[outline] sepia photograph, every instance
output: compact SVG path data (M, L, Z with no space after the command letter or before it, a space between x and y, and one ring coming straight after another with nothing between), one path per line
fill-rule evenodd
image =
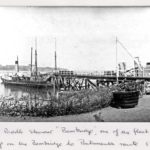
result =
M15 7L0 7L0 76L0 122L150 122L150 57L149 53L150 47L150 7L55 7L35 7L31 6Z

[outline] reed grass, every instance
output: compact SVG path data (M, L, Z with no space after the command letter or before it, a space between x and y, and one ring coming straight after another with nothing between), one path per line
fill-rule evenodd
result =
M74 114L79 114L94 111L98 109L101 109L106 107L109 106L112 100L113 96L112 92L118 89L114 86L110 87L107 87L99 88L95 90L90 89L78 91L69 92L65 93L60 93L59 97L53 96L50 97L49 100L42 100L38 98L32 97L23 97L19 99L15 98L12 98L9 100L4 97L0 97L0 115L15 116L21 116L19 117L26 116L35 116L35 117L39 116L43 117L58 116Z

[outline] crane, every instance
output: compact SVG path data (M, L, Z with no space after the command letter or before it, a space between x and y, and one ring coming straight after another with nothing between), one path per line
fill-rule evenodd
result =
M128 50L122 43L123 42L119 42L121 41L117 39L119 38L116 38L116 42L120 44L120 45L127 53L133 60L137 65L139 67L133 68L127 71L128 72L133 70L138 69L142 72L145 70L143 68L137 59L137 57L133 57L132 55Z

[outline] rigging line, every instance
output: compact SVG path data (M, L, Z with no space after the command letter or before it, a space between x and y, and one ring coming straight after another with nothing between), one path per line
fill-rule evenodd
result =
M131 56L134 60L135 59L125 46L121 43L123 42L121 42L118 40L117 40L119 43L124 49L128 54L129 56L130 54L130 58Z
M136 62L140 69L141 70L143 70L137 61L128 50L122 43L123 42L121 42L118 40L117 40L119 44L123 47L124 51L125 49L128 54L128 56L129 54L131 58L132 56L132 59Z

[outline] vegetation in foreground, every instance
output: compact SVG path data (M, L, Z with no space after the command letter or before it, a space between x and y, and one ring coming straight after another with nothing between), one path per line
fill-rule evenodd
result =
M1 97L0 100L0 115L15 116L34 116L34 117L38 116L45 117L56 116L60 116L67 115L84 113L93 111L104 108L108 106L109 106L113 99L113 92L116 91L130 91L137 90L137 84L133 83L129 83L125 84L126 83L121 83L119 86L103 87L95 89L89 89L85 90L68 92L60 93L59 96L60 97L52 96L49 98L51 99L45 100L34 97L23 97L19 99L13 97L11 98Z
M106 87L102 87L104 88L99 88L95 90L90 89L86 90L77 91L64 93L60 93L59 97L53 96L48 100L41 100L37 98L33 97L23 97L19 99L17 99L13 97L9 99L6 99L6 97L1 97L0 100L0 115L15 116L38 116L45 117L56 116L74 114L78 114L82 113L89 112L106 107L110 105L112 98L112 92L117 88L113 87L110 88Z

